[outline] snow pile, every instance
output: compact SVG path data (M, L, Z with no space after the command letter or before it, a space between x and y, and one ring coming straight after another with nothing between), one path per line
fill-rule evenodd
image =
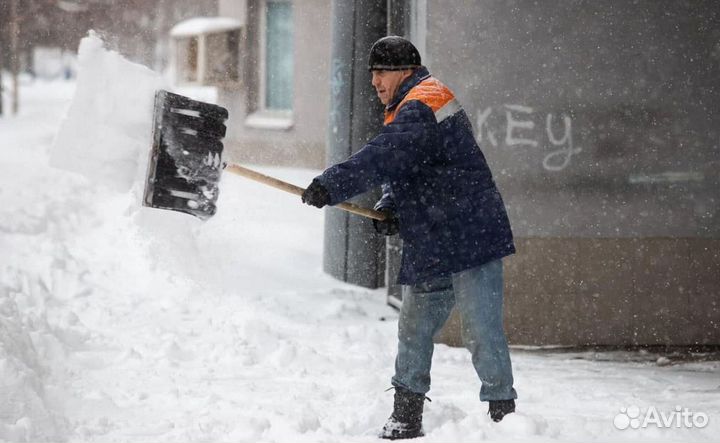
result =
M4 282L0 283L0 441L52 440L58 437L58 428L46 400L44 390L44 378L46 371L35 349L29 331L38 334L47 333L49 328L41 319L31 315L23 318L13 298L18 297L26 297L28 289L27 280L15 282L19 285L13 289Z
M50 161L52 166L77 172L91 179L105 184L119 191L128 191L136 180L138 173L144 173L144 168L140 167L145 162L151 145L152 115L155 91L164 88L164 82L159 74L143 66L130 62L117 53L104 48L102 40L92 32L80 42L78 85L74 98L55 141Z
M67 352L85 339L86 332L72 311L65 309L62 297L78 289L79 276L68 261L69 254L61 239L86 225L77 218L86 211L83 202L88 192L77 187L78 181L47 167L48 142L57 129L58 110L65 106L72 91L70 83L41 83L21 91L21 113L19 117L0 119L0 131L4 153L0 166L0 199L3 203L0 212L0 342L0 441L61 441L67 433L67 424L55 396L56 372L64 366Z

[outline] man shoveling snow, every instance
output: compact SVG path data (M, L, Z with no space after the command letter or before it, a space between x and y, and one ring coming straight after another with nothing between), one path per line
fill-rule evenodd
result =
M422 414L425 395L430 390L430 372L434 338L456 304L462 317L464 340L473 357L473 364L482 383L479 399L489 402L489 415L496 422L515 410L515 392L509 352L502 322L503 277L501 259L515 252L510 226L502 200L485 159L475 141L469 119L450 90L436 79L422 66L419 51L407 40L393 35L379 40L370 49L369 62L373 85L385 109L385 125L378 136L346 161L330 167L312 182L302 197L303 202L318 207L336 204L382 184L384 193L375 208L387 215L384 221L373 221L378 232L387 235L399 233L403 241L403 256L398 282L404 285L399 327L399 344L392 384L395 389L394 411L381 433L381 438L398 439L422 436Z

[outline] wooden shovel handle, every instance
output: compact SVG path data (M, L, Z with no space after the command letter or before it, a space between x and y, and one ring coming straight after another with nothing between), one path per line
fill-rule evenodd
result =
M224 169L228 171L252 180L278 189L290 193L301 196L305 189L244 167L237 164L228 164ZM351 213L373 219L382 221L385 217L381 212L361 207L347 202L343 202L333 206Z

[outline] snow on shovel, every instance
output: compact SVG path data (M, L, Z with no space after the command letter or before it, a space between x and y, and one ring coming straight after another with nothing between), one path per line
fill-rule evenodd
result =
M160 89L156 92L153 118L153 139L143 200L145 206L188 213L204 220L214 216L219 191L218 184L224 169L260 183L300 196L305 189L235 164L225 164L221 161L223 148L222 139L225 135L228 113L226 109L216 105L198 101ZM372 219L383 220L383 213L344 202L333 207Z

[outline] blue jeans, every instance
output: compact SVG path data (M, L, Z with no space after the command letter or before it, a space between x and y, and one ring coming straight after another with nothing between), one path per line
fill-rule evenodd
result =
M434 346L433 338L447 320L452 308L456 303L462 320L462 340L471 353L473 365L482 383L480 394L480 401L515 399L517 395L513 387L513 375L507 342L503 327L503 267L501 259L486 264L415 286L404 286L398 333L399 343L392 385L402 387L416 393L427 393L430 388L430 370Z

